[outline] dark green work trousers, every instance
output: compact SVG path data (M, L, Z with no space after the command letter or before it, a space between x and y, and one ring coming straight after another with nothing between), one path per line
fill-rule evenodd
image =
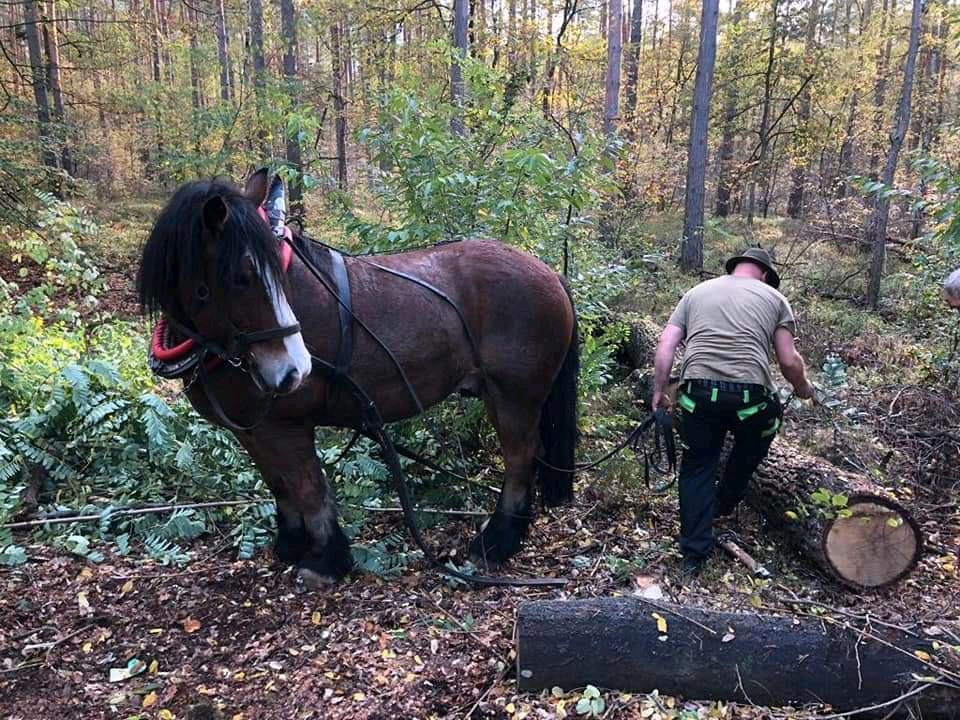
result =
M710 553L714 544L713 517L730 515L745 495L750 478L767 453L781 423L782 409L776 394L762 386L693 379L682 384L678 399L682 414L680 433L685 446L679 473L679 487L681 526L680 547L685 557L695 561L702 560ZM727 432L733 432L735 443L721 479L717 484L716 471Z

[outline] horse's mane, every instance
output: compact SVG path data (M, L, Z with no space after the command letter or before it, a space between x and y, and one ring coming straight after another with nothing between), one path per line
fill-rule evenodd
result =
M206 200L219 196L227 207L227 219L218 238L218 262L216 270L218 282L228 288L234 286L243 256L249 252L256 266L273 273L278 278L280 262L277 241L255 206L236 185L226 179L216 178L186 183L180 187L160 213L143 248L137 280L138 294L142 311L150 315L173 308L176 302L176 289L180 282L189 277L202 260L204 229L203 210Z

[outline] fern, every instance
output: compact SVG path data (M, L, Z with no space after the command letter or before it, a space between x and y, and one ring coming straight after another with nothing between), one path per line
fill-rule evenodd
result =
M185 552L178 544L167 538L156 535L148 535L144 540L144 546L147 554L165 565L182 565L189 561L190 557L189 553Z
M80 408L87 405L90 392L90 385L86 374L82 368L74 363L64 368L61 372L61 374L68 384L71 390L73 403L75 407Z

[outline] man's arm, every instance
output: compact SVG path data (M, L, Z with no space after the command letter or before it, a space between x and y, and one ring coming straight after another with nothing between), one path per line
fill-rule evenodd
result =
M677 347L684 338L685 332L681 327L671 324L666 324L663 330L655 353L654 364L655 372L652 405L654 410L662 408L671 410L671 401L666 392L667 385L672 367Z
M791 384L797 397L807 399L814 397L815 389L808 379L806 374L805 365L802 357L796 349L794 336L791 331L783 327L777 327L774 336L774 347L780 369L783 375Z

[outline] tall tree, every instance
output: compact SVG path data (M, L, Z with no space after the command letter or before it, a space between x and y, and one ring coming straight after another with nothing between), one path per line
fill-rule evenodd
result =
M61 74L60 70L61 66L59 44L59 35L57 25L57 15L56 0L50 0L48 9L49 13L48 22L45 26L46 47L49 60L49 83L53 100L54 118L56 125L55 132L60 153L61 165L64 171L72 175L74 171L70 143L67 130Z
M249 0L250 48L253 70L253 78L255 97L257 134L260 152L265 156L271 156L269 136L265 123L266 93L266 70L263 35L263 12L261 0Z
M233 80L231 68L229 41L230 36L225 13L224 0L217 0L216 15L216 34L218 59L220 70L220 97L222 101L230 103L233 99Z
M716 49L719 0L703 0L699 47L688 150L684 224L681 251L681 267L687 271L703 269L703 253L705 177L707 160L707 139Z
M848 186L848 178L853 172L853 162L856 133L855 122L859 113L860 91L860 83L856 82L850 95L844 138L841 145L838 162L838 176L835 181L835 193L838 198L846 197ZM863 67L865 51L865 31L870 20L873 6L873 0L865 0L860 17L859 30L857 46L857 60L856 67Z
M464 128L462 114L464 87L461 64L462 59L466 58L468 49L467 42L467 33L469 6L469 0L454 0L454 56L451 66L451 95L453 104L457 109L451 124L454 131L459 135L464 134Z
M280 0L281 33L284 40L283 69L285 85L290 111L294 113L300 101L299 62L299 50L296 12L293 0ZM290 199L291 207L298 215L303 213L302 183L303 164L299 136L299 128L284 128L286 140L286 160L289 166L297 172L296 180L290 184Z
M790 217L799 218L803 210L809 150L807 139L811 136L809 125L811 120L812 100L809 85L801 92L797 114L798 136L802 143L797 163L792 172L792 188L788 198L787 212ZM808 12L804 54L804 65L807 71L812 71L816 63L816 37L819 18L819 0L811 0Z
M52 149L52 143L50 133L50 112L47 91L48 78L44 68L45 64L40 42L38 5L37 0L24 0L24 32L26 36L33 91L38 122L40 151L43 164L49 167L56 167L57 163L56 157Z
M609 141L615 135L619 112L619 99L622 49L622 36L621 32L622 18L622 7L621 0L609 0L609 10L607 20L607 65L603 122L604 132Z
M643 0L634 0L630 24L629 47L626 55L627 73L625 94L626 118L631 124L636 112L640 61L640 57L642 49L642 26L643 18L642 14Z
M773 75L776 57L776 43L779 32L779 10L781 0L773 0L771 10L771 20L767 51L767 60L764 72L764 90L761 109L761 117L758 132L758 152L751 176L748 194L747 223L751 223L754 217L757 185L767 171L767 163L771 129L770 125L773 96L774 82Z
M729 60L724 63L726 74L723 92L724 101L723 108L723 123L719 153L715 216L725 217L729 214L734 182L734 157L738 98L738 80L743 49L741 39L742 2L738 2L732 12L728 30L726 34Z
M331 40L332 72L332 91L335 114L335 134L338 187L342 190L346 190L348 186L346 146L346 130L345 103L343 81L343 68L342 37L343 31L342 22L338 20L330 24Z
M916 61L918 51L921 21L921 17L924 10L924 0L913 0L909 41L900 99L896 112L894 126L890 134L890 142L881 180L886 187L892 186L899 155L910 120L911 102ZM879 305L880 287L884 266L890 198L887 192L877 192L874 197L874 208L867 232L867 240L872 248L872 252L867 292L867 300L875 310Z

